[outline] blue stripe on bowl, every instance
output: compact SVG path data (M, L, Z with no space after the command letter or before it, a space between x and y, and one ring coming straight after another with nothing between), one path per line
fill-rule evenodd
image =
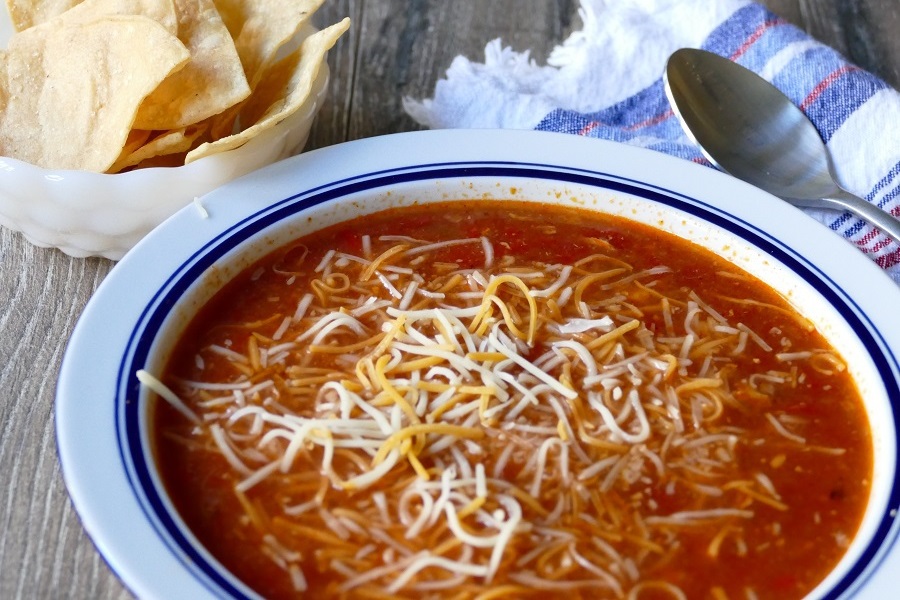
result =
M869 318L847 293L819 269L787 246L756 227L712 205L658 186L601 172L546 164L494 161L426 164L364 174L297 193L250 215L211 240L187 259L153 296L130 335L126 353L120 364L115 394L116 428L120 456L134 495L162 541L181 562L215 597L246 598L255 596L190 542L167 509L151 477L152 465L147 462L141 442L141 416L143 409L137 400L140 387L134 373L146 364L155 335L185 291L209 267L237 246L273 225L306 209L350 194L379 190L399 184L436 179L520 177L575 184L621 192L681 210L742 238L782 263L803 279L837 309L869 353L886 387L892 409L894 434L900 441L900 430L896 417L900 408L900 368L897 360ZM887 508L870 543L846 575L824 597L830 599L837 598L860 587L885 555L898 534L891 512L900 511L900 482L895 478Z

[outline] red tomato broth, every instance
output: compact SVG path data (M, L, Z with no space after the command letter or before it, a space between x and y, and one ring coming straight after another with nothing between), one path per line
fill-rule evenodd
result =
M310 416L324 381L301 377L263 365L239 364L213 347L244 355L260 344L272 347L303 334L312 322L306 318L285 327L281 341L272 339L320 274L314 271L330 248L362 257L367 234L374 258L399 241L377 242L382 235L404 236L429 241L487 237L492 242L494 271L509 255L532 271L548 265L572 265L594 253L608 256L584 264L628 262L632 270L598 278L581 289L592 314L602 312L606 300L623 315L614 325L638 320L638 328L617 338L620 346L637 349L640 331L663 338L683 339L685 314L696 297L732 324L746 327L711 349L710 364L733 362L717 374L731 401L714 424L695 429L722 436L722 443L697 444L696 456L649 438L643 446L672 453L661 470L637 448L612 435L582 396L556 404L566 410L566 421L545 406L524 409L521 414L564 432L568 422L576 438L548 443L546 470L535 501L517 495L525 520L539 524L566 498L555 536L519 531L510 538L492 581L506 595L593 597L632 593L642 599L674 597L667 585L675 585L688 597L745 597L748 589L760 597L799 598L809 592L836 565L859 526L868 498L873 457L869 428L859 395L837 354L779 295L712 253L646 226L584 210L508 202L458 202L386 211L324 229L267 256L228 284L196 317L180 340L162 379L197 414L218 412L221 391L186 390L184 382L273 381L275 409ZM237 471L212 442L209 424L223 422L240 407L232 404L197 427L164 401L156 403L154 433L158 465L172 501L190 529L225 567L267 598L293 597L296 592L288 561L301 571L310 596L339 595L346 571L397 562L407 553L446 547L446 555L458 560L462 552L439 526L406 540L407 527L395 519L377 526L395 539L388 543L368 532L384 514L371 500L376 487L344 490L323 472L321 449L310 441L286 474L272 473L240 496L233 490L248 475ZM479 454L459 440L453 445L491 474L509 445L514 446L500 472L521 491L534 484L525 467L538 450L519 447L533 437L480 420ZM486 249L481 243L466 243L433 251L412 268L425 279L446 284L454 270L485 269ZM319 517L285 515L284 506L301 506L317 500L322 511L335 513L362 503L364 518L342 538ZM595 463L614 455L619 476L605 468L581 481L562 472L561 447L577 442ZM428 454L398 461L383 481L397 489L418 478L415 459L438 481L448 464L435 466ZM706 510L721 500L730 516L699 519L700 524L648 523L648 518ZM544 590L511 574L523 568L549 581L598 581L603 570L615 586L548 583ZM507 283L497 289L524 330L528 317L525 298ZM308 361L308 368L335 371L334 355L312 353L308 347L287 360ZM471 576L447 590L449 596L474 597L485 590L482 577ZM342 594L375 597L400 573L396 571ZM553 376L569 381L586 376L577 354ZM448 572L427 566L409 581L447 580ZM558 314L579 315L570 304L539 313L542 328ZM334 470L360 471L349 452L336 457ZM376 334L374 329L357 336L342 331L333 344L357 343ZM488 564L491 549L476 548L466 557L473 563ZM524 357L532 362L547 352L539 337ZM372 294L392 298L374 276L364 286ZM240 425L228 434L258 439L250 426ZM602 334L587 330L572 337L587 345ZM619 285L609 284L662 265L666 267ZM661 295L672 299L670 320L663 314ZM500 513L506 510L491 497L481 503ZM467 515L466 531L477 536L476 521ZM398 594L422 598L424 591L401 589ZM339 306L343 292L333 292L327 302ZM437 301L417 296L416 303L433 307ZM678 367L687 372L703 368L696 362ZM572 423L588 423L582 438ZM767 351L752 339L755 333L771 348ZM522 568L514 562L537 552ZM701 475L696 464L715 464ZM671 357L679 351L677 340L670 342ZM511 331L495 309L498 326ZM556 275L531 289L545 289ZM339 289L344 282L335 277L330 288ZM591 352L614 352L602 344ZM783 359L809 351L812 357ZM704 323L716 320L701 309ZM323 531L324 542L308 539ZM282 439L265 447L286 446ZM552 541L566 536L568 546ZM243 398L244 405L264 400Z

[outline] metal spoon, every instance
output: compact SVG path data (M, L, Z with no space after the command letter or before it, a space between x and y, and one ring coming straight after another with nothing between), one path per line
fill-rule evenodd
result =
M841 188L835 181L829 154L818 132L806 115L775 87L753 72L727 59L706 51L686 48L678 50L669 58L664 76L666 94L687 135L695 141L709 160L725 171L797 206L847 211L869 222L900 244L900 221L887 212Z

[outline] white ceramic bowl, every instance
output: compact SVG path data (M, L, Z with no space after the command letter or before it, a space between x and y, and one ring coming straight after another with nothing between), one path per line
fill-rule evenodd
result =
M252 593L218 564L196 541L173 510L148 451L148 402L134 375L138 368L158 372L180 331L206 299L238 271L276 246L323 226L388 207L440 200L498 198L578 205L640 221L691 240L738 264L789 298L844 355L865 399L875 445L874 484L861 530L835 571L810 596L814 598L885 598L895 591L900 559L896 546L900 489L897 473L897 411L900 406L900 331L895 324L900 292L890 279L857 250L795 208L721 173L655 152L602 141L552 133L456 130L409 133L357 141L311 152L283 161L236 181L206 196L202 209L187 207L145 238L113 270L90 303L73 334L59 377L56 420L60 457L66 484L89 535L124 583L142 598L254 597Z
M30 242L43 247L55 247L72 256L100 256L117 260L154 227L196 198L242 175L299 152L306 143L314 118L326 93L329 73L327 64L323 64L309 97L300 109L282 122L238 148L201 159L182 167L140 169L120 174L100 174L81 171L44 169L12 158L0 156L0 225L22 233ZM0 10L0 47L5 47L12 30L7 10Z

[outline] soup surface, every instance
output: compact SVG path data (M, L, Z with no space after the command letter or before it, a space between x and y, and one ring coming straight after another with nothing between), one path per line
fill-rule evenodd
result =
M189 528L222 564L265 597L397 597L742 598L799 598L811 590L839 560L856 532L869 495L872 446L864 408L839 354L775 292L705 250L642 225L577 209L485 200L391 210L325 229L277 251L239 275L189 325L164 373L138 375L167 401L156 402L154 436L159 467L169 495Z

